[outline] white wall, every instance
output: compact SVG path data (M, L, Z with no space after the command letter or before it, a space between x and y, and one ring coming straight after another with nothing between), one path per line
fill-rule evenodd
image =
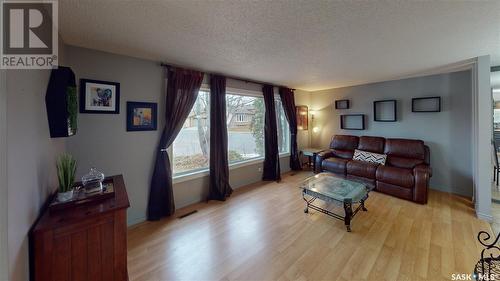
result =
M318 133L312 133L313 146L328 148L332 135L339 134L366 135L402 138L421 139L430 147L431 163L433 174L430 184L431 188L464 195L471 196L473 192L472 175L471 137L472 133L471 122L472 118L471 111L471 71L462 71L452 73L397 80L312 92L310 96L310 109L316 111L315 125L321 129ZM373 122L373 100L396 99L398 108L398 122ZM424 96L442 96L442 111L438 113L411 113L411 98ZM366 114L366 130L358 131L340 129L340 115L358 113ZM340 99L350 99L351 108L346 110L335 110L334 101Z
M124 177L131 205L128 211L128 223L133 224L145 220L149 190L156 148L164 125L164 109L165 97L164 72L157 62L139 59L71 46L67 46L66 52L68 63L75 73L78 79L83 78L119 82L121 90L120 105L120 114L79 114L78 121L78 133L74 136L69 138L67 144L68 152L74 155L78 162L77 176L81 176L88 171L90 167L95 166L108 175L122 173ZM158 103L158 131L126 132L126 101L142 101ZM187 181L174 182L174 197L177 208L205 200L208 192L208 175ZM261 163L256 163L251 165L230 170L230 181L233 188L259 181L261 177ZM261 85L232 80L228 80L227 87L242 88L255 91L261 91ZM284 157L281 162L282 171L289 170L288 157Z

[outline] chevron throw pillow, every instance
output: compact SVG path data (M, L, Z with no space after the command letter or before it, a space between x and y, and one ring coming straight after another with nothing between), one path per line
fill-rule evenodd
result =
M363 161L368 162L375 163L383 165L385 165L386 159L387 159L387 155L385 154L381 154L375 153L359 150L356 149L353 156L353 160Z

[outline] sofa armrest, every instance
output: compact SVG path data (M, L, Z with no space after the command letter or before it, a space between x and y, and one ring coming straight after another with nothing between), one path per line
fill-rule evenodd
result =
M426 165L418 165L414 167L413 172L415 180L415 187L413 196L414 201L418 203L425 204L427 203L428 192L429 182L432 172L430 166Z
M429 174L429 177L432 177L432 168L428 165L424 164L420 164L420 165L415 166L413 170L413 171L415 175L416 171L423 172L425 172Z
M317 153L314 160L315 162L315 169L314 173L319 173L322 171L321 164L323 160L334 156L334 154L333 150L329 149L325 149L327 150L323 150Z

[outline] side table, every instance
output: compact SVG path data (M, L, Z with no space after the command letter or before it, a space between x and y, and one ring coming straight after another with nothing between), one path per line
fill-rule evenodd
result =
M303 156L307 156L308 158L307 166L310 167L312 167L313 171L315 171L315 167L316 163L315 159L317 154L318 153L324 149L316 148L303 148L299 150ZM304 165L304 163L301 164Z

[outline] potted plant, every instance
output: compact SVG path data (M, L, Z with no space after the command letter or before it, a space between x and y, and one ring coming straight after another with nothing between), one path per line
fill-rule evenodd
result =
M71 200L73 197L73 186L75 177L76 167L76 160L69 154L65 153L58 158L57 165L57 170L59 185L57 197L58 201L63 202Z

